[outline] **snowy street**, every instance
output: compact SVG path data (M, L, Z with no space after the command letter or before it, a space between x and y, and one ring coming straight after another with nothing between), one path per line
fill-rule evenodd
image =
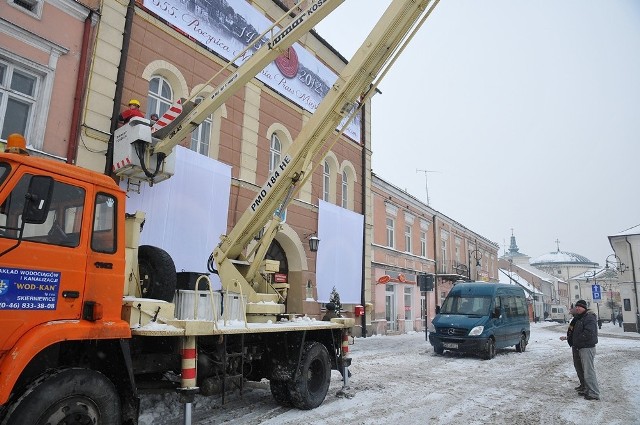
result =
M499 350L495 359L487 361L476 357L455 355L448 352L443 356L436 356L423 333L359 338L350 347L353 361L350 385L353 398L340 398L335 395L342 387L341 375L334 370L330 389L325 402L315 410L305 411L280 407L272 399L268 383L251 383L246 386L241 400L236 394L229 395L223 407L219 397L198 397L193 405L193 424L330 424L535 424L640 424L640 386L636 381L640 373L640 334L623 333L621 328L611 323L603 324L597 347L596 366L601 395L601 401L586 401L573 390L578 383L571 357L571 348L558 338L565 334L567 325L551 323L531 324L531 339L525 353L517 353L514 348ZM175 395L144 395L140 424L183 424L182 409Z

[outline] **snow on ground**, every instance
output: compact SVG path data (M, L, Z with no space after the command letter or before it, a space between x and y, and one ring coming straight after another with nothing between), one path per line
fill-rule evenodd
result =
M272 399L267 382L247 384L241 398L236 394L229 395L223 406L219 397L197 397L192 410L193 424L261 424L278 425L321 424L326 425L361 424L502 424L517 425L540 424L640 424L640 387L637 382L640 371L640 334L623 332L617 325L605 322L600 332L596 358L596 368L601 394L601 401L586 401L572 389L578 384L571 357L571 348L558 338L566 333L566 326L547 322L532 324L530 342L525 353L517 353L513 347L498 351L496 358L488 361L471 356L454 355L446 351L444 356L435 355L423 333L357 338L350 347L352 358L350 389L353 398L337 397L342 386L341 375L334 371L327 399L320 407L310 411L302 411L278 406ZM184 424L183 409L174 394L166 395L144 395L142 401L141 425Z

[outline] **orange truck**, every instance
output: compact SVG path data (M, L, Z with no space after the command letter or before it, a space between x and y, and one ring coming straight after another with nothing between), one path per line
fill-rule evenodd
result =
M281 165L268 179L256 199L211 254L211 270L219 274L223 291L213 292L202 275L192 291L176 291L176 270L170 256L158 247L137 246L144 213L125 214L126 194L110 177L75 166L27 155L23 137L10 135L5 153L0 153L0 373L0 425L138 424L139 395L146 391L177 391L183 396L186 424L194 394L213 395L241 389L246 381L269 380L271 392L277 404L312 410L323 402L328 391L332 369L341 371L347 389L349 359L345 343L355 320L337 317L328 322L310 320L285 311L286 288L274 286L269 276L278 270L278 263L264 260L265 252L277 232L287 206L311 174L312 166L338 136L335 129L349 120L362 104L371 97L385 72L439 1L435 0L394 0L285 154ZM175 135L211 112L226 93L231 93L250 74L258 73L277 52L256 53L209 98L185 108L173 130L152 132L152 124L146 119L133 119L114 133L116 150L131 156L133 166L121 168L119 178L152 182L168 178ZM342 0L314 0L302 17L289 17L265 49L286 48L286 44L312 28L324 7L336 7ZM249 243L257 233L264 236L249 250ZM229 314L240 311L236 321Z

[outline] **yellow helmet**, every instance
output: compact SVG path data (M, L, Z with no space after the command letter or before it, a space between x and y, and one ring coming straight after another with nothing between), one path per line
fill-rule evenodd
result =
M134 105L138 107L140 107L141 106L139 101L136 99L131 99L128 104L129 106Z

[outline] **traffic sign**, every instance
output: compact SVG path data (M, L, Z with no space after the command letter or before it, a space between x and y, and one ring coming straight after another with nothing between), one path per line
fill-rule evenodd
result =
M600 301L602 298L601 286L596 284L592 285L592 298L594 302Z

